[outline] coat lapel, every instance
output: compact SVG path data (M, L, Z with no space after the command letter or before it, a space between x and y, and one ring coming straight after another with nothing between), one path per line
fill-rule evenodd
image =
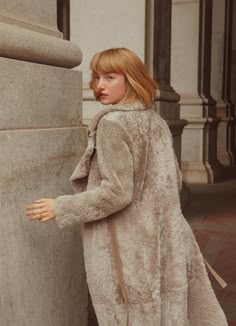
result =
M97 126L102 117L111 112L116 111L124 111L141 110L145 110L149 107L145 107L141 102L135 102L131 104L120 104L114 105L105 109L101 111L97 114L95 116L92 120L89 129L88 138L88 142L86 150L79 163L75 169L70 179L74 188L78 191L82 191L79 187L79 179L83 179L88 177L90 169L91 161L93 155L96 147L96 132Z

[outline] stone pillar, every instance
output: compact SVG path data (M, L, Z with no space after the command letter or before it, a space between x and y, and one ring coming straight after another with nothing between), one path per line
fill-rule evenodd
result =
M233 106L231 110L232 114L234 117L234 123L232 124L231 141L231 145L232 151L236 162L236 125L235 121L236 113L236 5L235 1L231 1L232 23L232 28L231 33L232 31L232 46L231 53L232 57L231 66L230 72L231 70L231 74L230 83L231 81L230 90L230 96Z
M226 1L219 0L213 1L212 38L212 51L211 74L211 93L216 101L216 114L220 121L218 125L217 136L217 156L222 165L227 166L231 165L233 161L233 156L230 149L229 142L230 125L232 120L229 109L228 100L225 101L223 98L223 93L224 88L223 84L224 80L224 64L227 60L224 60L225 49L226 33L225 34Z
M2 0L0 10L0 68L1 72L0 91L0 156L1 163L0 192L1 203L0 218L0 287L1 291L0 310L0 324L4 326L12 325L37 326L69 326L87 325L87 292L79 227L68 230L59 230L54 221L43 224L29 221L25 216L25 206L36 199L44 197L54 198L61 194L71 193L71 188L68 179L84 150L86 143L86 130L81 123L81 72L68 69L80 64L82 55L80 49L68 41L62 40L62 35L57 28L57 5L56 0L39 1L23 0L19 2L11 0Z
M232 77L235 76L235 60L236 38L235 28L236 28L235 20L236 18L236 6L235 1L231 0L226 0L225 13L225 31L224 54L224 70L223 77L224 75L223 84L223 98L227 106L227 113L230 121L228 131L228 144L228 150L231 156L232 162L235 166L236 158L236 135L235 131L236 125L236 116L235 107L236 99L235 90L236 88L235 79Z
M232 41L231 54L230 79L230 97L234 106L235 109L236 107L236 5L235 1L231 0L230 5L229 12L231 12L231 33Z
M157 111L167 122L172 134L175 152L181 168L181 138L184 126L188 123L186 120L180 119L180 114L179 103L180 97L171 86L170 81L171 57L171 1L153 0L147 0L146 5L146 65L150 73L159 84L159 88L155 103ZM188 188L183 184L181 196L182 206L185 206L189 200L189 196L190 194Z
M63 35L63 38L67 40L70 40L70 0L57 0L57 24L59 31L61 31Z
M215 111L215 102L210 95L210 75L211 31L212 1L194 0L189 1L173 0L172 11L172 45L171 80L174 87L181 94L180 107L180 117L187 120L188 124L184 130L182 140L182 167L185 182L211 183L219 178L221 172L220 165L216 157L216 136L218 120Z
M173 137L173 141L177 157L180 163L181 143L181 136L183 128L186 124L186 120L180 120L179 115L179 106L178 102L180 98L170 84L170 80L171 38L171 1L153 0L147 0L146 5L146 64L150 72L153 76L155 80L157 80L159 84L159 88L156 100L156 107L161 116L166 120L171 130Z

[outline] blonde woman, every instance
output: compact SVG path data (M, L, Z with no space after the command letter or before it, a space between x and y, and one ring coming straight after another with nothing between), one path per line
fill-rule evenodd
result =
M108 107L96 115L91 124L87 149L70 179L77 194L61 196L56 199L40 199L26 209L31 220L38 220L45 222L55 218L59 228L83 222L83 241L85 264L89 289L99 324L103 326L225 326L227 322L210 284L203 259L192 232L181 211L179 193L181 186L181 176L172 145L172 138L166 123L154 110L152 105L157 87L156 82L148 75L142 62L132 51L124 48L114 48L96 54L91 62L91 87L97 100Z

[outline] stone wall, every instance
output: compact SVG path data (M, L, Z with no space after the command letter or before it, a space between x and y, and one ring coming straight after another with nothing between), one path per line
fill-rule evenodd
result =
M58 195L72 193L68 179L84 150L86 144L87 132L81 122L82 82L80 72L69 69L80 64L82 58L80 49L71 43L62 39L62 35L57 28L57 4L55 0L35 2L25 0L18 3L12 0L2 0L0 11L0 68L1 72L0 89L0 158L1 162L0 185L1 208L0 215L0 322L1 326L83 326L87 325L87 291L79 226L69 230L59 230L54 221L43 224L29 221L25 216L25 206L36 199L44 197L54 198Z

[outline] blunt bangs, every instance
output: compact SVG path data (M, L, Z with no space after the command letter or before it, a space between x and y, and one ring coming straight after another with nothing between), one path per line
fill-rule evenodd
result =
M124 72L122 68L123 62L120 61L117 55L117 52L112 49L108 50L110 51L104 52L100 52L95 55L92 60L90 64L90 68L93 74L99 73L114 73L112 72L124 74Z

